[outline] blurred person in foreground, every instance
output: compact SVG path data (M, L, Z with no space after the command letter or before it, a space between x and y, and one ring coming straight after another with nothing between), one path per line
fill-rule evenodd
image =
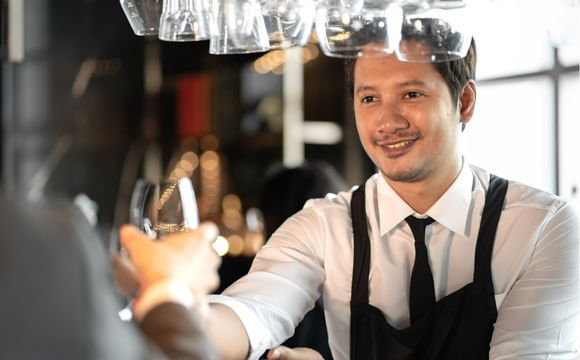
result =
M113 284L108 260L100 240L82 213L64 200L33 202L9 200L0 195L0 222L3 234L0 244L0 285L2 292L0 299L0 359L81 359L85 360L120 359L217 359L215 353L202 332L199 317L191 311L194 299L214 289L218 281L216 269L220 261L210 245L218 233L214 225L204 225L196 232L179 234L157 242L152 242L132 227L122 228L124 243L136 264L141 286L134 310L141 331L131 324L121 321L118 315L120 305ZM157 295L160 289L168 290L162 298Z
M379 171L358 187L306 203L305 208L285 222L272 236L256 256L250 272L220 294L209 296L210 310L206 319L210 336L223 359L256 358L292 335L295 327L322 294L330 346L334 359L578 359L580 332L580 221L577 211L562 198L514 181L507 181L473 165L461 154L460 135L473 116L476 100L476 53L474 40L466 56L462 59L438 63L402 63L395 55L361 57L347 64L357 129L363 147ZM320 359L320 355L309 349L273 348L268 354L268 359ZM514 93L514 106L523 106L518 96ZM490 146L510 146L490 141Z

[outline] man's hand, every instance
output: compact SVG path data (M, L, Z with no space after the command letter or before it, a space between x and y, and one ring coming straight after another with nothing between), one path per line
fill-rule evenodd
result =
M324 360L322 356L316 351L310 348L303 347L301 348L290 348L283 346L279 346L270 350L267 355L267 360L276 360L274 359L283 360Z
M198 229L191 231L176 233L158 240L152 240L143 234L135 227L128 225L121 228L120 233L121 242L127 251L136 269L140 284L142 289L160 282L180 282L188 285L194 297L199 298L214 290L219 284L219 278L217 270L221 262L220 258L212 248L212 244L218 234L218 228L212 223L202 223Z

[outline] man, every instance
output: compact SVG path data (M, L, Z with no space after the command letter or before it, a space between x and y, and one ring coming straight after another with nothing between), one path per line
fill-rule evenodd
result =
M285 222L257 255L249 273L226 290L223 295L210 297L210 310L204 320L213 342L224 359L257 358L264 350L275 346L288 337L322 293L333 359L575 359L578 355L580 301L579 258L580 225L577 213L562 199L516 182L508 182L470 164L461 155L459 140L462 129L471 119L475 108L476 88L474 80L476 55L474 43L464 59L441 64L405 63L392 56L359 58L354 64L353 94L357 128L364 149L380 170L358 189L308 202L303 210ZM318 356L307 349L274 348L268 355L269 359L298 359ZM490 138L490 146L509 146L495 143Z
M215 359L215 354L200 328L199 321L189 308L194 298L214 289L217 285L217 267L220 259L210 247L217 234L216 226L204 225L195 232L181 234L153 243L133 228L123 228L124 242L136 265L142 286L135 310L144 338L131 324L121 322L117 313L120 307L113 289L106 256L100 240L80 211L64 201L45 201L33 203L10 200L0 195L0 221L4 236L0 244L0 285L3 290L0 299L0 358L5 359L201 359Z
M256 354L283 341L322 292L324 296L330 346L335 359L428 358L465 359L491 358L572 359L578 357L579 309L579 247L580 235L578 215L562 199L515 182L507 183L468 163L461 155L459 140L462 129L472 118L476 99L475 70L476 54L473 42L465 59L441 64L414 64L401 62L394 56L360 58L354 63L353 94L357 128L363 147L380 171L363 185L364 193L352 191L310 202L277 231L258 255L249 274L224 292L223 296L212 298L213 316L234 318L241 340L236 353L231 346L225 354L233 358ZM414 266L421 256L425 259L432 295L427 281L415 289L411 278L420 273ZM435 222L423 225L422 232L412 230L408 225L428 216ZM426 251L414 244L419 237L425 237ZM422 298L431 298L433 303L421 304ZM283 349L290 359L292 350Z
M318 297L323 294L330 344L334 359L487 359L520 359L577 359L580 327L579 241L580 229L578 216L566 202L557 197L516 182L508 182L470 164L462 157L459 142L462 129L472 118L476 97L475 70L476 54L474 42L464 59L438 64L401 62L394 56L360 58L353 65L353 94L357 129L364 148L380 171L358 189L307 203L304 209L283 224L256 257L250 273L227 289L222 296L211 297L211 310L208 320L214 343L225 358L255 358L265 349L275 346L287 338ZM292 348L270 352L269 358L301 358ZM433 222L425 221L420 230L410 228L428 216ZM217 331L226 328L229 347ZM490 146L512 146L489 141ZM424 237L426 248L417 240Z

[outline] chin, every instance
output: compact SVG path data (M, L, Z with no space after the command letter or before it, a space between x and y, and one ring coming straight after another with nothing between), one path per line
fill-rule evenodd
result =
M421 169L410 169L406 170L383 171L383 172L387 179L397 182L405 182L409 183L418 181L422 179L423 175Z

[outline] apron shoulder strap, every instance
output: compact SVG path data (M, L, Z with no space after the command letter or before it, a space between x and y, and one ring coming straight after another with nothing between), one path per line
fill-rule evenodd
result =
M501 213L503 209L508 185L508 181L500 177L491 174L489 188L486 194L485 205L483 211L480 227L477 240L474 273L474 281L488 281L492 285L491 264L492 252L497 229Z
M351 304L354 302L363 302L368 303L368 284L370 261L370 246L368 236L367 222L365 206L365 184L363 183L353 193L351 201L351 215L353 227L353 246L354 250L353 263L353 268L351 294Z
M474 281L488 281L492 285L491 266L492 252L498 223L504 204L508 185L508 181L491 173L489 189L486 194L486 199L477 240L474 273ZM363 183L353 193L350 206L354 237L353 242L354 253L353 260L353 268L351 294L351 302L368 302L368 282L370 263L370 247L365 206L365 184Z

